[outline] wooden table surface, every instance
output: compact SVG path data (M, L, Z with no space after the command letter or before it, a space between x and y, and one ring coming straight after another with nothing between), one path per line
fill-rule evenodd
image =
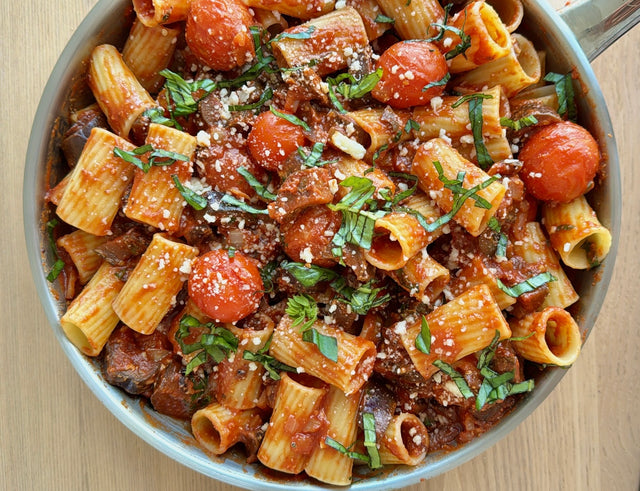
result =
M27 261L22 224L22 182L25 153L31 124L44 84L61 50L95 0L38 1L34 0L3 0L0 4L1 47L0 54L0 141L2 174L0 253L2 340L0 346L0 488L8 490L147 490L205 489L218 491L234 489L179 465L135 436L105 409L79 378L53 335L38 300ZM450 472L407 489L412 491L473 489L492 490L637 490L640 480L640 390L638 386L640 338L640 156L640 62L637 57L640 40L640 26L636 28L593 63L608 104L617 137L622 170L623 209L621 242L613 280L598 322L581 356L550 397L516 430L480 456Z

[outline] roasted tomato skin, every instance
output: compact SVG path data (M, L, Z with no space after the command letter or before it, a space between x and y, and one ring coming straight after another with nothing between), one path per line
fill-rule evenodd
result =
M188 282L189 294L198 308L209 317L219 322L235 322L254 312L258 307L263 294L264 287L259 270L254 260L238 251L231 255L228 251L220 249L211 251L200 256L194 261Z
M564 121L546 126L531 136L525 143L520 151L518 158L523 162L523 167L519 174L526 186L528 192L537 199L544 201L569 202L586 192L591 186L599 167L600 155L597 143L591 134L584 128L571 122Z
M239 0L192 0L186 24L185 33L187 43L194 56L202 63L215 70L227 71L240 66L252 60L256 56L249 26L256 24L248 8Z
M383 52L375 67L382 68L384 74L371 92L374 98L395 108L407 108L413 106L427 104L433 97L440 96L445 89L445 85L435 85L423 91L424 86L442 81L449 71L445 58L436 45L428 42L410 42L402 41L391 46Z
M291 220L287 220L281 227L285 252L293 260L299 262L306 262L323 267L330 267L335 266L336 260L331 252L333 237L340 227L342 218L340 213L329 209L325 206L311 206L301 211Z
M281 117L274 114L270 111L265 111L258 116L247 139L247 147L252 157L264 168L271 171L278 171L287 157L299 147L304 146L306 138L301 127L288 121Z
M200 153L200 159L205 168L205 175L207 183L217 190L223 192L246 198L254 196L255 191L238 171L241 166L259 180L263 180L264 172L261 167L251 160L244 149L234 141L226 141L228 142L211 144L206 150Z

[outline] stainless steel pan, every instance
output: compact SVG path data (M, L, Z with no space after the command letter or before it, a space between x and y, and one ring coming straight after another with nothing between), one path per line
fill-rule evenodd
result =
M243 458L213 460L200 451L183 425L148 409L104 381L95 362L83 356L66 338L58 322L64 309L63 295L52 289L45 277L51 263L43 229L47 218L43 211L43 193L50 175L47 171L50 163L55 174L60 130L57 122L68 115L70 97L82 98L83 64L94 45L107 42L121 46L130 24L124 13L130 11L130 0L100 0L78 28L58 60L45 88L33 124L26 160L23 189L25 234L32 274L48 318L64 351L79 374L104 405L132 431L159 450L190 468L227 483L251 489L323 489L319 484L300 481L277 481L266 477L254 467L243 464ZM581 87L579 102L580 122L597 137L606 160L606 179L590 196L602 223L611 229L613 244L609 256L600 268L577 276L576 288L580 294L578 319L585 336L590 332L602 305L613 270L620 228L621 206L620 172L613 130L602 94L589 63L640 19L640 0L600 0L578 3L557 13L544 1L524 0L525 18L520 30L532 39L538 48L545 48L548 56L547 70L563 73L573 70ZM389 489L405 486L450 470L482 452L503 437L528 416L552 391L566 371L549 367L537 380L535 390L522 400L516 409L496 427L455 452L431 455L424 464L414 468L403 467L353 484L354 489Z

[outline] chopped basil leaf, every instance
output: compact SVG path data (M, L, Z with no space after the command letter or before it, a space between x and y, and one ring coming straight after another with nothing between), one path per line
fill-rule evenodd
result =
M150 170L152 166L167 166L171 165L177 161L189 161L189 157L178 153L156 148L149 144L147 144L130 151L126 151L116 147L113 149L113 153L120 158L136 166L146 173ZM148 160L145 161L137 157L148 153Z
M387 302L391 297L387 294L380 296L384 289L382 288L374 288L371 281L356 288L351 287L347 285L345 280L336 272L332 270L313 265L307 266L300 263L292 262L282 262L281 267L292 275L305 287L311 287L322 281L331 281L330 286L339 294L344 297L344 300L339 300L351 305L353 311L359 314L364 315L372 308L382 305Z
M256 192L262 198L273 201L278 197L273 193L271 192L261 183L245 168L241 166L237 170L238 172Z
M372 90L381 78L383 74L382 68L378 68L373 72L366 75L359 81L352 75L348 73L343 73L335 77L329 77L326 79L329 91L329 98L336 109L342 114L347 112L337 98L336 91L346 99L352 99L361 98Z
M496 249L496 257L500 258L502 257L506 257L506 251L508 240L507 236L503 233L500 233L499 236L498 243Z
M341 182L340 185L353 188L336 204L327 204L329 208L335 211L341 211L343 216L341 227L334 236L332 241L334 245L340 248L349 243L369 250L372 242L375 220L383 216L387 212L382 210L374 211L368 211L361 209L366 205L376 206L376 202L372 198L376 189L371 180L367 178L355 176L351 176Z
M275 274L278 265L276 261L271 261L263 267L259 269L259 271L263 284L265 293L273 292L274 286L273 281Z
M272 56L264 56L261 41L261 34L262 30L256 26L251 26L250 31L252 35L257 62L236 78L231 80L223 80L216 83L217 87L222 88L232 88L242 86L245 82L257 79L263 71L264 72L272 73L275 71L268 66L276 59Z
M501 126L507 127L515 131L519 131L523 128L537 124L539 120L532 115L528 115L530 116L525 116L515 121L509 118L504 117L500 118L500 122Z
M499 374L487 367L484 367L480 372L488 381L492 388L496 388L512 380L514 376L514 372L512 371L506 372Z
M317 319L318 311L317 305L314 299L310 296L306 294L299 294L289 298L285 312L293 321L291 326L295 327L302 324L302 331L310 329Z
M389 294L380 295L385 289L381 287L373 288L373 280L361 285L357 288L349 287L343 277L339 277L331 283L331 287L335 289L337 293L343 296L346 300L339 300L349 304L354 312L360 315L366 315L370 309L383 305L388 302L391 298Z
M202 210L207 206L208 202L204 197L199 195L192 190L183 186L179 179L177 175L173 174L171 177L176 187L182 196L189 205L196 210Z
M486 379L484 379L479 389L475 402L476 410L481 410L487 402L491 393L493 389L490 384Z
M216 87L215 82L205 79L192 82L185 81L179 74L175 73L168 69L164 69L157 73L166 78L165 87L167 97L172 104L169 104L169 112L175 120L175 117L186 116L196 112L198 108L198 102L212 92ZM200 91L204 91L203 95L197 99L193 98L193 93Z
M460 38L460 43L454 47L455 48L445 54L445 59L448 60L452 59L458 55L463 53L463 57L467 49L471 47L471 36L464 32L464 24L462 30L446 24L452 5L451 3L444 8L445 13L444 18L442 23L434 23L430 24L430 27L435 27L440 29L439 34L425 41L431 42L441 41L446 31L452 32Z
M329 99L333 105L339 113L344 114L347 112L337 97L334 88L336 84L335 79L328 77L327 79L328 93Z
M368 455L362 454L357 452L351 451L339 442L328 436L325 436L325 443L326 445L351 458L362 461L366 463L370 463L370 459Z
M469 189L464 188L463 184L465 173L461 172L457 175L456 179L448 179L444 174L442 166L439 161L434 161L433 164L437 171L439 180L444 184L444 187L452 191L453 195L453 200L452 209L447 213L439 217L435 221L428 223L423 215L416 211L407 208L402 210L415 216L420 224L426 231L430 233L436 230L441 226L449 222L462 207L468 198L475 200L475 206L487 209L491 209L491 204L486 200L477 194L477 192L488 187L492 183L500 177L499 175L492 176L481 183Z
M485 146L482 132L483 126L483 122L482 103L483 99L490 99L494 97L489 94L475 93L477 94L470 94L460 97L451 107L456 108L465 103L468 103L468 112L474 141L474 145L476 152L479 166L484 170L488 169L493 163L493 161Z
M312 327L317 318L318 312L317 304L313 298L306 294L300 294L289 298L285 312L293 321L291 326L295 327L302 324L301 330L302 334L302 340L306 342L310 342L316 345L321 353L330 360L337 362L338 358L337 338L322 334L316 329Z
M532 379L515 384L511 383L515 375L512 371L499 374L489 368L485 368L480 372L484 377L483 381L477 395L475 404L476 410L480 410L487 404L502 400L511 395L532 391L535 383Z
M515 374L511 371L500 374L489 368L489 366L493 359L500 339L500 333L497 329L491 342L487 347L480 351L478 358L477 367L484 378L480 388L476 397L476 409L481 410L486 404L501 400L508 396L516 393L525 392L533 389L533 380L529 380L518 384L510 384ZM511 341L525 339L531 335L521 338L511 338Z
M494 97L489 94L475 93L473 94L468 94L460 97L457 101L453 103L451 107L455 109L465 103L467 103L474 99L490 99Z
M338 347L337 340L335 337L323 334L314 328L309 328L302 333L302 337L303 341L312 343L316 345L321 353L327 358L334 362L338 362Z
M236 208L240 211L246 212L252 214L263 214L268 215L268 209L260 209L253 207L249 205L243 201L229 194L225 194L221 199L220 202L230 205Z
M495 216L492 216L488 222L488 227L494 232L498 235L498 241L495 254L498 258L502 257L506 257L506 249L508 242L507 236L503 233L501 233L501 228L499 223Z
M289 32L283 32L279 34L270 41L271 43L278 42L284 39L299 39L297 40L305 39L309 39L316 28L316 26L311 25L307 27L306 26L306 30L293 33Z
M575 98L572 77L570 73L563 75L557 73L549 72L544 78L544 80L554 83L559 105L558 112L559 115L567 118L571 121L576 122L577 120L577 108L575 102Z
M293 115L281 112L277 110L272 106L270 106L270 111L275 115L295 125L302 127L306 132L311 130L308 124L299 118Z
M437 81L429 83L422 88L422 92L424 92L433 87L444 86L447 84L451 77L450 73L448 71L443 78Z
M343 180L340 185L344 187L350 187L351 189L340 201L337 205L334 205L336 210L340 210L347 209L353 211L360 211L369 201L374 194L376 189L371 180L365 177L351 176Z
M558 280L552 274L545 272L546 273L541 273L511 287L505 286L503 282L499 279L496 280L498 286L503 292L512 297L516 298L525 293L530 292L550 282Z
M494 336L491 342L487 347L480 351L477 366L478 370L482 370L484 367L488 367L492 360L495 355L495 351L497 347L498 343L500 339L500 331L496 329Z
M392 18L382 14L379 14L375 17L374 22L379 23L387 23L394 24L396 20Z
M298 147L297 151L303 161L303 164L309 167L318 167L323 166L327 164L336 162L338 159L326 160L320 160L324 149L324 144L321 142L317 142L313 144L310 153L307 155L302 147Z
M349 209L341 209L342 219L341 227L332 239L334 245L341 248L348 243L361 247L367 250L371 248L373 238L375 222L377 218L384 215L370 213L362 210L355 212Z
M395 206L399 203L413 195L417 189L418 183L418 177L414 175L410 174L395 172L391 172L388 176L395 177L399 177L411 181L413 181L413 185L405 190L398 193L390 200L387 197L387 207L391 207Z
M509 390L508 395L513 395L515 394L529 392L533 390L535 383L533 379L531 379L515 384L511 385Z
M382 465L376 441L376 437L375 418L373 413L365 412L362 415L362 422L364 434L364 445L366 448L369 455L369 465L371 469L376 469L382 467Z
M494 232L499 233L501 230L500 224L495 216L492 216L489 220L487 226Z
M482 106L484 97L474 97L469 100L469 117L471 124L472 131L478 164L484 170L486 170L494 163L484 143L483 130L483 119Z
M405 133L409 134L412 130L417 131L420 129L420 124L414 120L413 119L409 119L406 124L404 128Z
M427 42L436 42L442 40L446 31L442 26L447 26L448 21L453 4L449 2L444 8L444 15L443 20L441 24L431 24L430 27L437 27L441 29L436 36L426 39Z
M64 268L65 264L63 260L59 258L54 262L54 263L50 271L47 275L46 278L49 282L53 282L57 278Z
M531 332L525 336L513 337L509 338L510 341L523 341L531 337L535 334L535 332Z
M295 262L283 262L281 265L282 268L291 274L305 287L311 287L322 281L331 281L339 277L338 273L330 269L324 268L314 265L307 266L303 264Z
M382 68L377 68L375 71L366 75L359 81L349 74L343 74L348 76L350 83L343 81L337 85L336 90L347 99L352 99L361 98L372 90L381 78L383 74Z
M65 264L63 260L58 255L54 237L54 231L55 227L59 224L58 220L54 218L46 223L46 230L49 244L54 256L56 259L50 271L47 275L46 278L49 282L53 282L59 275L64 268Z
M376 160L380 157L381 153L387 150L388 148L388 144L384 144L378 148L374 154L372 158L372 165L375 165Z
M460 391L464 398L469 398L474 396L473 392L472 392L463 376L450 365L442 360L435 360L433 364L452 379Z
M164 116L164 110L160 107L154 107L144 111L143 116L148 118L152 123L161 124L170 127L176 126L176 121Z
M267 353L269 349L272 339L272 334L268 339L264 346L255 353L248 350L244 350L243 355L243 359L262 364L272 380L280 380L280 371L296 372L297 370L293 367L279 361Z
M431 335L428 323L424 315L422 315L421 324L421 330L419 334L415 340L415 345L418 350L425 354L430 354L431 342Z
M178 330L174 336L184 354L189 354L197 352L196 356L191 359L187 365L185 371L185 375L189 375L195 368L204 363L210 358L217 363L226 358L232 352L236 352L238 345L238 341L231 331L223 327L218 326L212 322L203 324L194 317L189 315L186 315L181 318ZM183 341L190 333L190 329L194 327L209 329L208 333L204 332L200 335L200 339L194 343L188 344Z
M251 104L241 105L229 105L228 107L229 111L244 111L257 109L261 107L269 100L273 97L273 91L270 87L266 87L268 88L261 94L260 99L256 102Z

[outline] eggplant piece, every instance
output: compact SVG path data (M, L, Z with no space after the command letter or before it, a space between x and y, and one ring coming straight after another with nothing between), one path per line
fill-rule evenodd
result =
M102 369L105 380L109 383L120 387L130 394L146 396L150 395L156 379L173 357L172 348L166 336L157 330L153 334L147 335L140 334L121 324L113 333L104 348L103 365Z
M98 127L103 128L107 128L107 120L103 113L94 104L76 113L76 121L67 131L64 136L61 144L61 148L64 154L68 164L72 168L75 166L90 135L93 128Z
M395 412L397 403L393 394L385 387L375 381L370 381L366 387L360 407L360 414L369 413L374 416L376 435L378 439L382 438Z
M151 240L147 235L142 232L137 228L133 227L121 235L112 239L96 248L95 252L106 260L110 264L117 266L125 266L130 258L139 256L144 253Z

